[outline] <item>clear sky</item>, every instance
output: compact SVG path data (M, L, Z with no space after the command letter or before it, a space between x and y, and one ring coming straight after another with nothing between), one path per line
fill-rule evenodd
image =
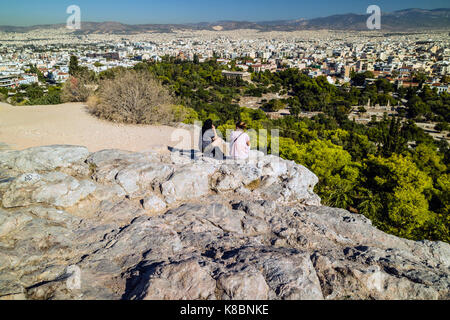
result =
M353 13L365 14L367 7L372 4L379 5L383 11L389 12L402 9L413 8L432 9L450 7L450 2L446 0L368 0L237 0L88 0L0 0L0 25L31 26L29 25L63 23L67 20L66 8L73 3L81 8L82 21L116 21L129 24L164 23L213 22L223 20L232 20L261 21L291 19L320 17L334 14Z

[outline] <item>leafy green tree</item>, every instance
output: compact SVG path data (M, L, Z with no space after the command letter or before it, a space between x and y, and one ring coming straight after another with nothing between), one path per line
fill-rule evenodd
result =
M379 91L383 91L384 93L388 93L393 91L393 87L389 80L382 78L384 79L378 79L375 84L378 90Z
M351 78L352 82L357 86L362 86L364 85L367 78L374 78L374 74L372 72L368 71L367 72L361 73L352 73Z
M352 197L354 188L359 175L359 170L358 165L351 160L351 155L340 146L335 145L330 141L314 140L306 144L297 144L290 139L280 138L280 156L287 159L293 160L304 165L314 172L319 177L320 183L318 184L317 191L322 198L324 203L330 205L345 208L353 204Z
M69 74L72 76L76 75L79 71L79 69L78 58L76 56L72 55L70 58L69 67Z
M393 117L389 122L389 128L383 132L381 149L380 151L382 155L386 157L390 157L394 153L402 153L406 150L407 146L407 139L404 138L401 133L402 126L401 119L397 117Z
M30 73L36 74L38 77L38 81L44 83L46 82L46 79L43 74L35 65L31 65L30 68Z
M429 145L422 143L417 146L414 151L412 158L414 162L420 170L424 172L435 180L437 180L447 170L447 166L443 162L443 155L439 154L436 150L434 146Z
M27 86L26 90L26 94L29 99L32 100L36 99L41 98L44 94L43 88L39 87L39 85L35 84L31 84L33 85Z
M408 110L407 111L409 117L414 119L424 115L430 111L430 109L428 105L423 102L421 98L417 96L414 97L408 101L407 106Z
M434 203L432 202L436 212L442 215L441 217L445 224L447 229L450 230L450 173L445 173L438 177L436 180L434 192Z
M193 124L195 120L197 120L199 117L197 112L191 108L186 107L181 105L177 105L175 106L174 107L174 115L175 119L184 119L183 123L189 124Z
M285 108L285 103L282 101L278 99L273 99L271 100L263 106L263 110L264 109L271 112L276 112L284 108Z
M421 239L420 231L433 217L429 210L429 206L425 193L432 188L432 180L424 172L420 171L414 163L409 159L400 155L394 154L390 158L377 157L370 155L368 159L364 162L362 185L362 191L369 190L362 199L359 208L363 214L367 215L378 227L387 232L395 234L402 237L413 239ZM369 210L367 206L367 201L375 201L379 202L373 205L378 210ZM367 198L375 194L378 196L372 199Z
M194 54L193 59L193 63L195 64L199 64L199 58L198 54Z
M362 114L366 113L367 111L367 109L365 107L361 106L359 107L358 108L358 112Z
M435 125L435 130L436 130L440 132L445 131L450 131L450 125L446 122L441 122L443 123L439 123Z
M417 72L413 73L413 81L419 83L419 88L422 88L424 82L425 83L427 81L428 77L425 73L421 72Z

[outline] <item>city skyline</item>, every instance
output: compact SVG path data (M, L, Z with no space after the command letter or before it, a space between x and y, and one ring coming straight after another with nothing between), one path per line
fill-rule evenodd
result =
M243 2L231 0L226 3L201 0L187 1L173 0L152 2L141 0L133 0L126 2L110 4L106 1L100 0L94 3L82 0L78 1L60 1L50 0L38 3L27 0L19 2L5 4L5 9L0 12L0 25L23 26L64 23L68 16L65 9L71 5L78 5L81 9L82 21L98 22L113 21L129 24L176 24L223 21L229 20L238 21L272 21L276 20L307 19L347 13L365 14L368 6L374 4L380 6L383 12L390 12L410 8L433 9L448 7L447 1L438 0L422 1L398 1L394 3L387 1L360 1L344 0L337 3L333 1L304 1L282 0L278 1L268 0L251 0ZM2 0L0 4L7 2Z

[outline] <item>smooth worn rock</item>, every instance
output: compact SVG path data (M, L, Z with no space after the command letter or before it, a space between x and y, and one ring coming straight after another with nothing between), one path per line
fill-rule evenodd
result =
M207 268L201 267L196 259L190 259L190 260L171 263L157 268L149 277L148 282L143 290L139 292L139 298L146 300L209 300L215 298L216 281L211 277L210 272Z
M201 166L196 164L191 165L186 165L175 171L168 181L161 184L161 190L166 199L166 201L170 203L175 201L186 200L193 198L197 198L206 195L210 192L209 179L214 170L214 166L206 165Z
M121 170L117 174L115 179L120 186L129 194L133 194L142 191L151 190L153 185L154 184L164 182L172 174L173 170L171 166L160 164L155 164L135 163L137 164L132 164Z
M56 146L47 146L30 148L23 151L8 151L0 152L0 166L6 168L16 170L20 172L46 171L55 170L59 168L67 168L77 164L83 163L90 154L86 147L76 146L54 145Z
M3 195L2 200L3 207L7 208L27 206L36 203L43 203L59 207L70 207L74 205L79 201L95 191L96 187L95 183L89 180L84 180L80 181L64 173L56 171L42 174L34 173L24 174L18 177L9 186L9 187Z
M152 212L159 212L163 210L167 207L167 205L160 197L154 195L147 197L142 201L143 207L143 208Z
M264 276L260 273L239 272L237 273L221 276L218 280L218 286L223 292L221 299L226 300L267 300L269 297L269 288L265 280Z

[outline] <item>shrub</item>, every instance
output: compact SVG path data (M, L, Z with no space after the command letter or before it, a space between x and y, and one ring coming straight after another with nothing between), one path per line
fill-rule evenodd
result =
M106 79L101 82L97 94L88 101L88 106L91 113L103 119L116 122L138 124L166 124L177 121L182 121L184 117L184 113L177 112L176 108L173 105L173 99L168 90L164 87L150 73L143 71L127 70L119 72L117 76L112 79Z
M178 119L184 119L183 122L187 124L193 124L195 120L199 120L199 116L198 114L194 109L181 105L177 105L173 107L173 110L176 121Z
M61 100L64 102L86 102L91 95L92 95L95 90L95 84L91 81L89 79L88 75L81 73L76 76L71 76L65 83L62 89Z
M263 106L263 110L264 109L270 112L277 112L285 108L285 103L282 101L277 99L273 99L271 100Z
M449 131L450 129L450 125L448 123L444 122L436 124L434 128L435 130L440 132L445 131Z
M50 92L42 97L36 99L32 99L27 102L28 105L51 105L60 104L61 102L61 96L59 92L57 91L52 91L54 92Z

